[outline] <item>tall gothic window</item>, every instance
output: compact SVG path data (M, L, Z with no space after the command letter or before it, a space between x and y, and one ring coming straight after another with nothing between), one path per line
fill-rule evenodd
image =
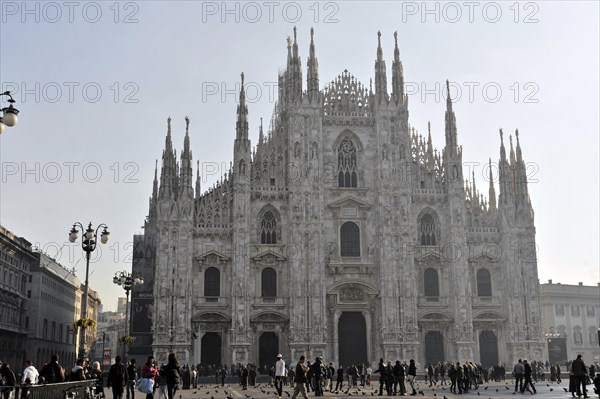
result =
M268 267L262 270L261 277L261 297L277 297L277 275L275 269Z
M477 290L478 296L483 297L487 297L492 296L491 277L490 272L486 269L481 269L477 271L476 279L477 277Z
M343 139L338 148L338 187L350 187L354 188L357 187L357 152L355 144L349 139Z
M359 228L355 223L351 222L345 222L340 229L340 256L355 257L360 256L360 232Z
M427 297L439 297L439 290L438 273L435 269L429 268L424 271L424 295Z
M266 211L263 215L261 222L261 244L276 244L277 240L277 228L275 214L271 211Z
M220 272L217 268L213 267L209 267L205 272L204 277L204 297L220 297Z
M421 245L436 245L437 239L436 235L437 231L434 219L430 214L426 214L422 216L419 224L420 238Z

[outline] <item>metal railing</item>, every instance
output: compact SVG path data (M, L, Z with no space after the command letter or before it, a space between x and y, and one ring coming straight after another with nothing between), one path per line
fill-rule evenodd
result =
M6 390L11 389L14 393L12 398L19 399L23 398L32 399L61 399L65 398L92 399L99 397L95 395L96 380L83 380L70 382L49 384L29 385L19 385L12 387L5 386L1 387L2 394Z

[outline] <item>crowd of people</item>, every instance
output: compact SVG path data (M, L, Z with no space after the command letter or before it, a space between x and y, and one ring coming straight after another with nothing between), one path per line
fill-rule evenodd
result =
M49 384L72 381L93 380L97 397L105 397L104 388L110 389L114 399L134 399L142 379L149 380L149 389L145 393L146 399L153 399L158 390L157 398L173 399L180 388L197 388L199 377L214 373L216 385L225 385L228 376L236 376L242 391L256 385L257 374L266 373L281 399L283 386L292 386L294 390L293 399L300 394L305 398L308 392L313 392L315 396L323 396L325 392L338 393L358 386L363 387L374 384L372 379L378 379L378 396L417 395L416 381L418 372L414 359L408 362L380 360L375 370L368 363L352 364L346 367L325 362L318 356L311 364L303 355L295 366L288 367L280 353L274 365L258 367L248 364L209 366L181 366L175 354L170 353L166 364L159 366L151 355L141 367L137 365L135 358L123 363L121 357L117 355L107 374L103 372L98 361L91 364L85 359L78 359L73 367L67 370L60 364L58 355L54 355L38 371L31 361L26 360L22 372L14 372L9 365L0 363L0 399L24 399L27 395L27 387L38 384ZM462 394L490 381L505 381L508 372L515 382L514 392L537 394L535 384L546 379L548 371L550 380L561 384L561 365L521 359L509 370L501 364L487 368L472 362L440 362L427 364L421 372L428 387L448 385L449 392ZM576 359L564 365L569 374L569 388L564 390L575 396L589 398L587 385L594 384L594 391L600 396L600 377L595 365L586 366L580 354Z

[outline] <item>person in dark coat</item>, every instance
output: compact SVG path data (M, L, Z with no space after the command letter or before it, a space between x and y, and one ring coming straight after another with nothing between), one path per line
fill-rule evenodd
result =
M2 393L3 399L10 399L11 393L14 388L16 384L16 378L14 372L10 368L9 364L3 363L0 369L0 374L5 383L2 387Z
M393 368L394 383L393 388L393 394L395 395L400 394L398 395L404 396L406 392L405 383L404 384L405 375L405 371L403 366L401 365L399 360L396 360L395 364ZM399 386L399 391L398 389Z
M126 369L127 371L127 380L126 395L127 399L135 399L135 390L137 378L136 359L133 358L129 360L129 363Z
M164 369L165 370L165 374L167 386L167 394L168 399L173 399L177 390L179 389L179 384L181 383L181 379L180 375L181 373L181 369L177 358L176 357L175 353L170 353L168 356L168 362Z
M104 395L103 382L103 374L101 369L100 368L100 362L97 361L93 362L92 367L90 374L90 378L88 379L92 379L96 380L96 386L95 393L98 394L102 394L103 397Z
M107 379L107 387L112 387L113 399L122 399L125 386L127 382L127 374L126 367L121 361L121 357L117 355L115 358L115 363L110 367L109 372Z
M378 366L378 370L374 371L379 374L379 384L380 382L379 391L379 396L383 395L384 386L387 392L388 388L387 387L388 378L387 377L387 369L385 364L383 358L381 358Z
M524 370L524 382L522 390L521 388L521 393L524 393L525 390L527 390L532 394L537 393L532 381L532 369L527 360L523 360ZM529 388L530 386L533 390L532 392Z
M573 361L571 366L575 381L577 393L578 396L581 396L583 390L583 398L588 398L586 386L587 368L585 364L582 359L582 355L580 353L574 361Z

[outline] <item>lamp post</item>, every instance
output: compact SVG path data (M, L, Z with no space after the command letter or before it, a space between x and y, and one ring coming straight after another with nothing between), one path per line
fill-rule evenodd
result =
M104 359L105 347L105 343L110 341L110 337L105 334L107 333L103 331L102 333L102 337L97 340L102 340L102 351L101 364L103 368L104 366ZM109 360L109 366L110 364L110 358Z
M89 285L88 281L89 275L89 266L91 254L96 248L98 231L102 226L103 230L100 237L101 244L105 244L108 242L109 234L107 225L103 223L99 224L94 231L90 222L86 230L80 222L75 222L69 234L69 240L72 244L77 240L79 231L83 232L81 239L82 250L86 253L86 271L84 289L84 293L82 303L82 318L87 320L87 313L88 293ZM85 332L86 328L85 324L82 328L83 339L80 336L81 358L85 357L86 351L85 345L86 343L86 339Z
M11 97L10 91L5 91L7 92L0 93L0 96L6 96L10 98L7 100L9 103L9 107L2 108L3 116L0 116L0 135L4 130L6 126L11 127L15 125L18 121L18 116L19 110L13 107L13 103L16 101Z
M116 272L113 278L113 283L123 287L126 293L126 302L125 307L126 311L125 324L126 324L125 331L125 335L129 337L129 322L128 318L129 312L129 293L134 285L141 285L145 282L141 276L132 276L132 274L126 271L122 271L120 272Z

